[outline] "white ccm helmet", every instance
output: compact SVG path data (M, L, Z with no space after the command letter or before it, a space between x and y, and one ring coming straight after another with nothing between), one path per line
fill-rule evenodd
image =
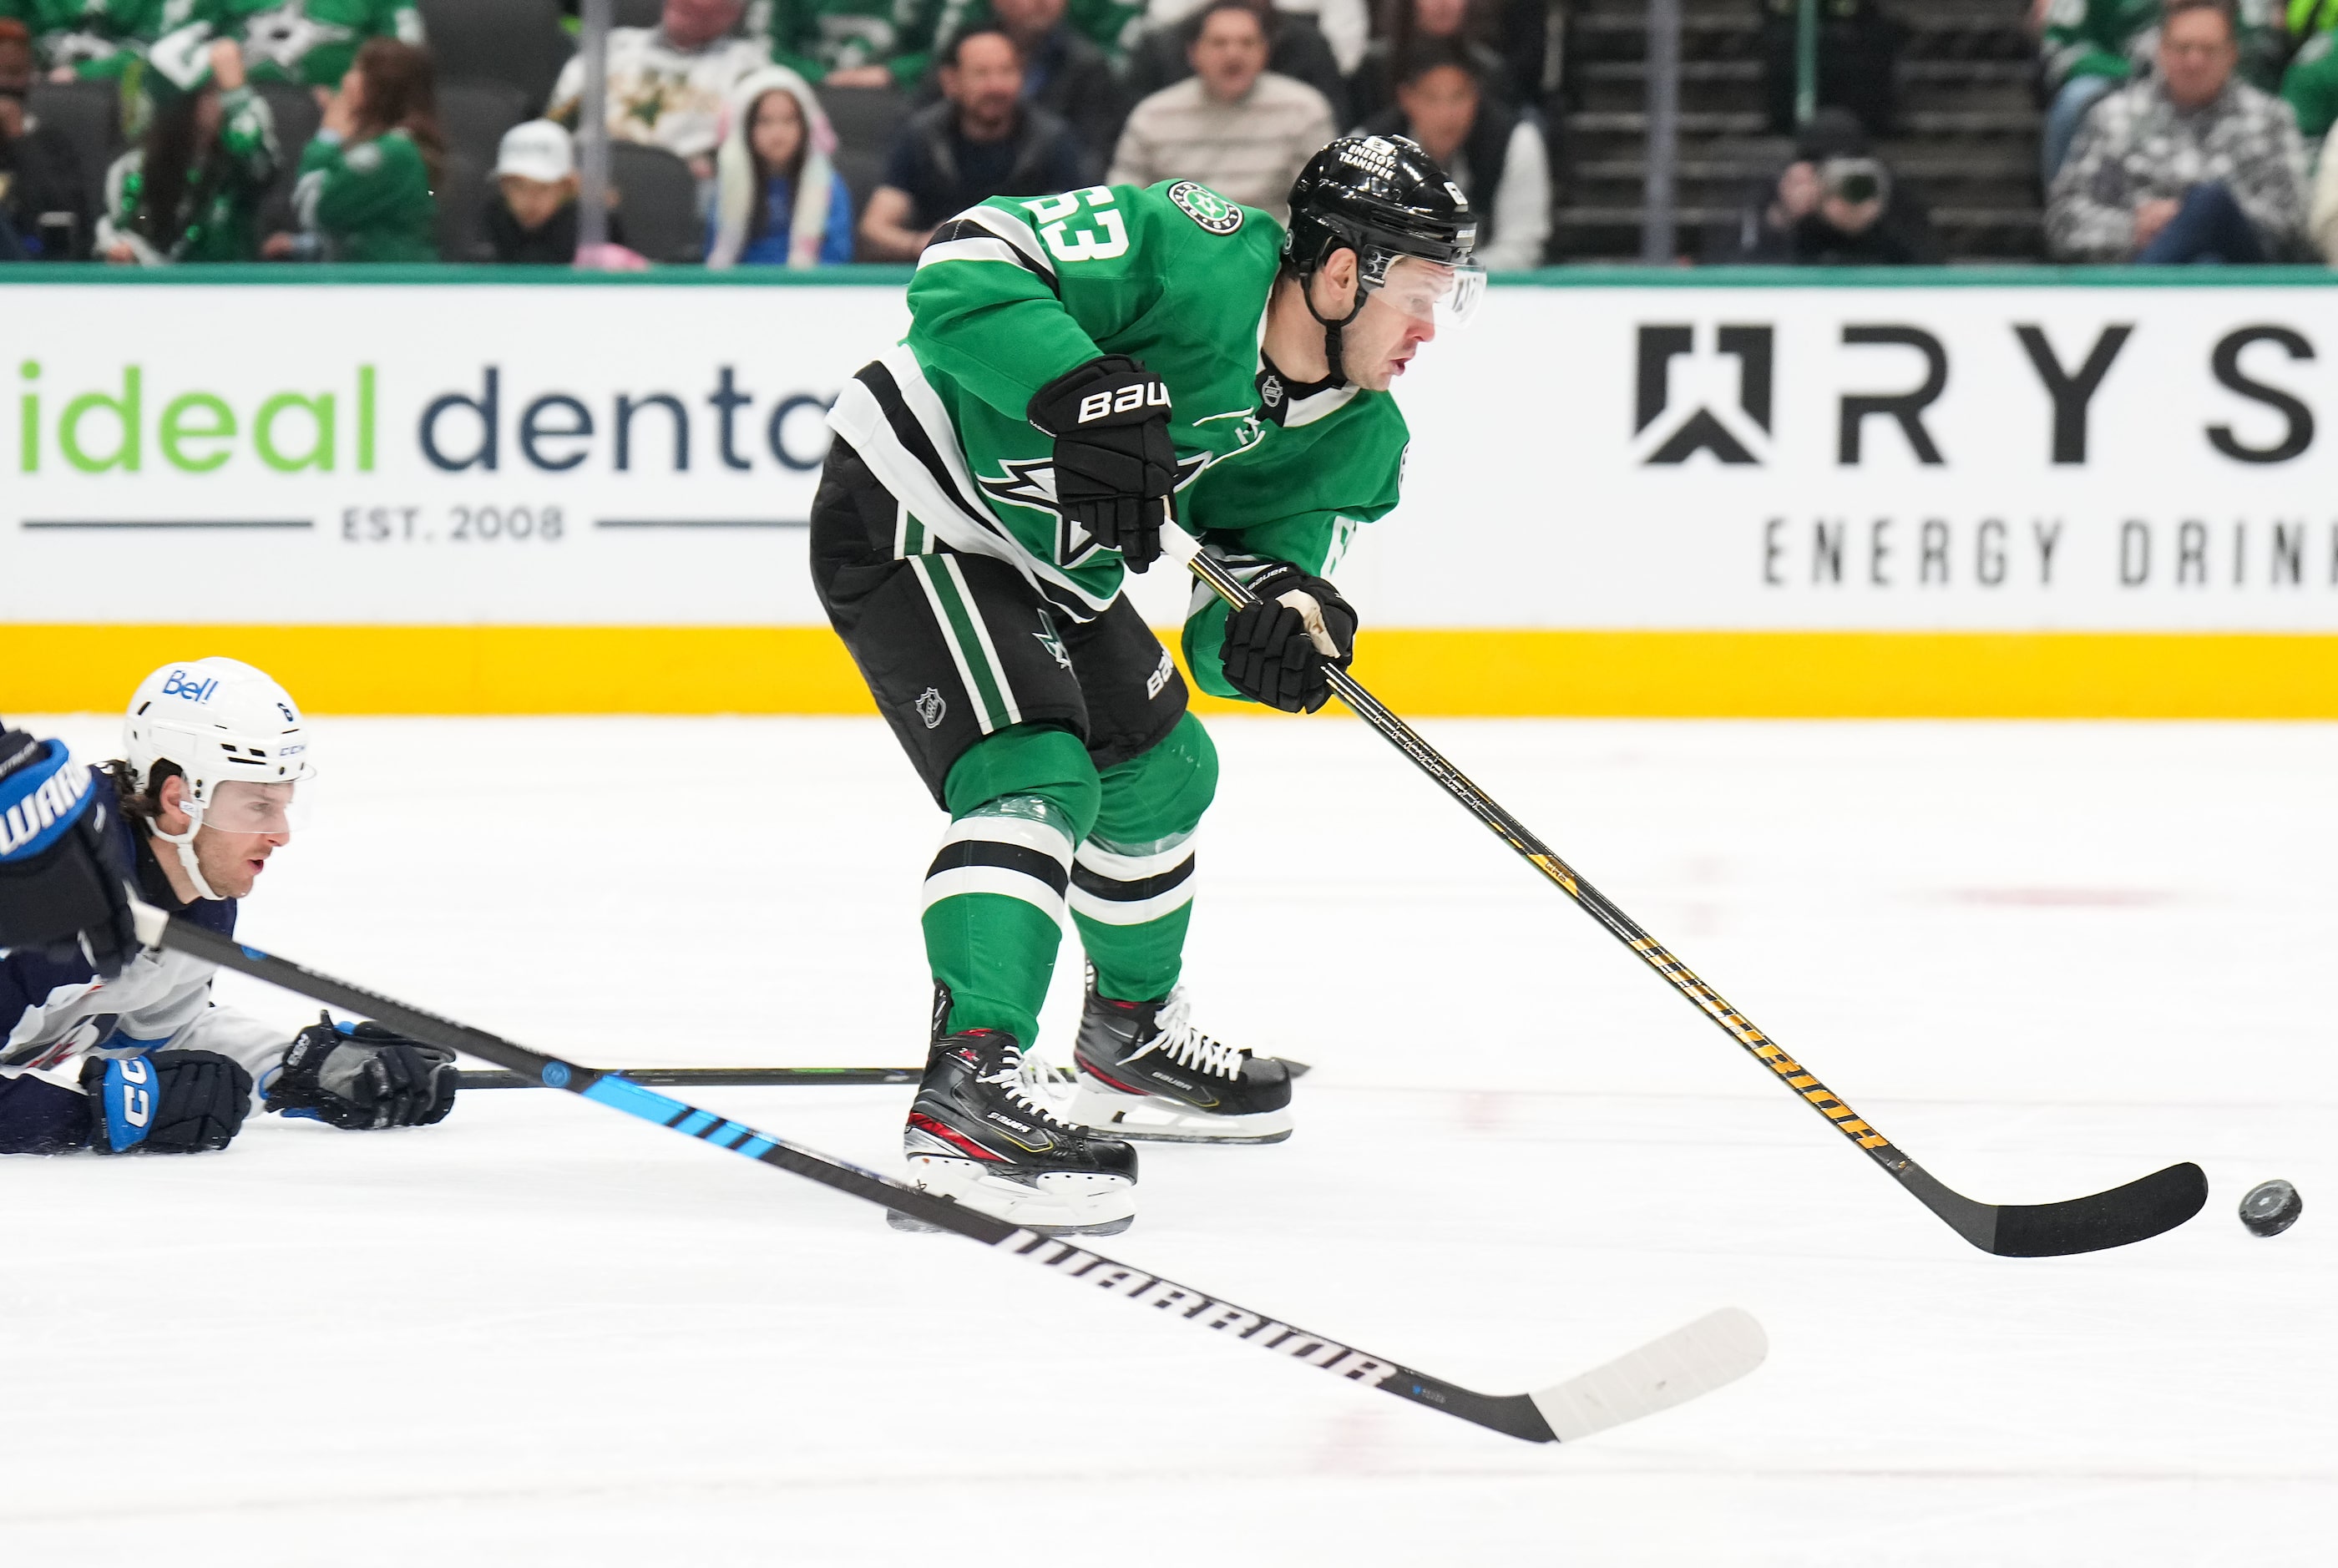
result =
M288 693L263 671L233 659L215 656L166 664L148 676L133 694L125 720L123 754L133 792L151 793L157 762L172 762L186 780L181 808L192 818L183 834L170 835L152 826L153 837L176 847L179 860L201 898L219 898L201 876L192 845L207 815L220 816L223 785L295 785L314 776L300 716ZM231 826L215 819L211 825L224 831L285 831L284 803L253 791L227 791L227 799L241 809L271 814Z

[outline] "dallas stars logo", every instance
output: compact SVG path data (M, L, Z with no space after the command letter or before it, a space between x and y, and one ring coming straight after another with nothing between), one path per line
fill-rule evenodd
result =
M246 54L270 62L290 75L309 53L326 44L346 42L357 35L350 27L318 21L308 15L308 0L290 0L287 4L253 15L247 23L243 45Z
M1241 207L1195 181L1182 181L1172 186L1167 193L1169 200L1207 232L1221 236L1230 235L1240 230L1244 220Z
M1058 665L1066 671L1072 670L1073 666L1066 649L1060 637L1052 618L1044 607L1036 611L1040 630L1031 634L1039 642Z
M977 475L977 483L993 500L1046 514L1056 519L1056 562L1066 567L1082 565L1103 547L1087 532L1062 517L1057 508L1052 458L1022 460L1002 459L997 475ZM1202 452L1179 458L1175 488L1182 491L1217 458L1215 454Z

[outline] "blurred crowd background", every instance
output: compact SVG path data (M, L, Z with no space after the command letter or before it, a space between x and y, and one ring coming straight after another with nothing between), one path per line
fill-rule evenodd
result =
M1310 153L1349 130L1411 135L1443 162L1482 214L1480 254L1493 270L1636 260L1793 265L2056 261L2114 264L2320 262L2338 255L2338 0L617 0L604 55L610 174L605 243L580 252L578 121L586 88L575 0L0 0L0 259L139 266L263 261L816 267L913 260L936 225L978 199L1186 178L1275 213ZM1651 7L1662 7L1668 42L1652 49Z

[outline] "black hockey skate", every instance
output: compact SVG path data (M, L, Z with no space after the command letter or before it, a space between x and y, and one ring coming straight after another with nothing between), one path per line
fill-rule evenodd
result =
M903 1133L911 1181L1007 1222L1044 1234L1113 1234L1127 1229L1134 1217L1137 1154L1127 1143L1061 1121L1023 1082L1021 1047L1012 1036L996 1030L968 1030L937 1041ZM897 1229L928 1229L889 1210Z
M1074 1120L1120 1138L1171 1142L1262 1143L1287 1140L1292 1131L1290 1073L1284 1063L1215 1042L1191 1024L1182 985L1159 1001L1130 1002L1102 997L1091 965L1075 1054L1077 1087L1069 1110Z

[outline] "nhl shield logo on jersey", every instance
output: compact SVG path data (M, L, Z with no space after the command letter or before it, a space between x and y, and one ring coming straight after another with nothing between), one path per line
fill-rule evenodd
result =
M1195 181L1181 180L1166 192L1171 201L1207 231L1220 236L1232 235L1243 226L1243 215L1241 207Z
M925 727L929 730L938 727L947 711L946 701L935 687L929 686L916 699L914 706Z

